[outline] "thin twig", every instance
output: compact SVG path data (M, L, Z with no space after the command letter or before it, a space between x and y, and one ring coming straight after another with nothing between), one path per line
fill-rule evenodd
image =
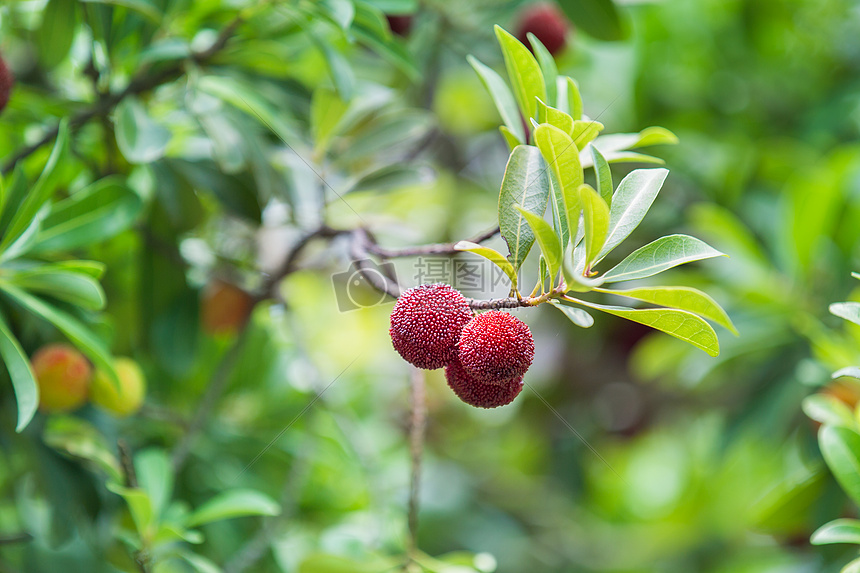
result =
M410 490L408 506L408 525L409 537L407 549L407 554L410 558L415 555L418 550L418 533L420 502L421 473L426 421L425 388L424 373L422 369L414 368L411 375L411 415L409 429L411 467Z
M408 257L435 254L455 254L461 252L454 248L456 243L443 243L401 248L384 248L374 243L369 245L368 250L373 253L384 258L391 258ZM468 240L475 243L481 243L491 238L500 232L500 228L498 226L481 233Z

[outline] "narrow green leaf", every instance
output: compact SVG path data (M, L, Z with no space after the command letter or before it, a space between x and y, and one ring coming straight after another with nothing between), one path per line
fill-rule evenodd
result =
M222 573L223 569L209 559L198 554L187 550L179 550L178 555L190 564L197 573Z
M150 163L162 157L166 150L172 136L171 130L152 120L144 107L137 98L132 96L126 98L117 105L115 116L115 128L117 145L125 157L130 163L139 164Z
M537 216L544 216L550 190L546 166L539 150L531 146L518 146L512 152L507 164L501 188L499 202L499 219L501 235L506 242L510 252L509 258L515 270L521 266L534 242L535 236L521 213L514 206L518 205Z
M856 324L860 325L860 303L854 302L842 302L838 303L834 303L829 306L829 310L831 314L849 321Z
M624 307L602 305L575 299L567 299L584 306L598 310L639 323L664 332L674 337L689 343L710 355L715 357L719 355L719 341L713 329L706 321L692 313L685 311L673 309L632 309Z
M548 124L556 127L566 133L570 133L573 128L574 121L570 115L562 111L547 105L539 99L537 100L538 118L538 124Z
M860 367L853 366L840 369L832 374L832 379L836 379L842 377L849 377L857 379L860 379Z
M154 514L157 518L164 513L171 498L173 490L173 473L169 458L164 449L152 447L136 453L133 461L136 475L141 488L146 492L150 500Z
M550 277L549 270L546 259L542 253L539 259L539 274L540 278L541 292L543 293L546 286L548 282Z
M142 489L136 488L125 487L113 482L109 481L105 484L108 490L122 497L126 502L129 508L132 519L140 536L147 536L154 522L154 514L150 499Z
M718 303L705 293L691 287L661 286L645 287L617 291L613 290L600 291L642 301L666 307L689 311L714 322L730 330L733 334L738 335L736 328L727 314Z
M84 308L95 310L102 310L106 303L105 293L97 280L86 274L62 271L55 272L17 273L11 272L7 280L11 283L27 291L48 295Z
M597 147L591 146L591 150L593 161L597 187L600 195L608 205L611 205L613 192L613 184L611 170L609 164L600 152Z
M8 228L13 218L17 213L21 205L28 194L28 188L25 174L23 168L22 162L18 162L13 170L11 178L6 186L2 203L2 213L0 213L0 237L5 237Z
M856 272L852 272L851 275L854 278L860 280L860 273Z
M60 125L55 144L43 170L38 179L27 195L11 220L7 231L0 243L0 250L4 250L30 227L34 218L45 203L52 195L56 187L60 172L58 166L64 162L68 152L69 133L68 120L63 120Z
M548 266L551 280L555 280L561 265L562 251L560 239L553 228L540 216L534 214L516 205L517 210L524 216L535 235L537 239Z
M90 245L111 238L132 226L143 209L143 203L139 195L130 188L121 177L110 176L96 181L71 196L52 205L50 211L43 222L32 251L40 253L63 250Z
M499 129L504 139L509 150L509 152L519 145L520 145L524 142L516 138L516 137L506 126L502 125Z
M589 328L593 325L594 321L593 317L584 310L573 306L571 306L563 301L555 300L550 300L551 305L560 311L572 322L576 325L582 328Z
M245 489L237 489L223 492L205 503L186 518L184 527L193 527L207 523L236 517L256 515L263 515L272 516L280 514L281 510L279 505L269 497L255 490Z
M517 287L517 273L510 261L497 251L491 248L483 246L479 244L468 241L460 241L453 246L455 250L470 252L481 256L489 260L498 266L510 279L513 287Z
M563 247L567 245L570 239L575 233L579 220L580 207L578 191L579 186L584 182L584 178L577 149L569 135L557 127L545 124L537 127L534 134L536 144L549 168L550 177L553 183L552 190L558 214Z
M495 30L498 41L502 50L509 79L513 87L513 91L519 106L520 110L525 118L533 118L536 114L536 98L546 101L547 97L543 75L537 62L528 49L512 35L497 25Z
M40 62L47 68L52 68L65 59L71 47L77 30L76 5L76 0L49 0L47 4L42 11L42 21L37 33L37 44Z
M529 32L526 37L531 45L544 79L547 97L547 102L552 106L558 106L557 93L557 86L558 70L554 58L543 44L533 33Z
M860 456L860 435L852 429L836 426L824 425L819 432L819 445L823 456L829 468L843 489L856 504L860 505Z
M122 7L132 10L145 17L153 23L157 25L161 24L163 16L159 9L152 3L145 0L79 0L82 2L110 5Z
M609 230L606 242L598 258L601 259L625 239L640 223L651 206L668 174L668 169L639 169L631 172L621 181L613 196L611 204Z
M515 99L508 86L499 74L482 63L477 59L470 55L466 59L476 72L493 100L509 135L515 139L516 143L510 146L512 150L517 145L525 142L525 134Z
M579 150L584 150L588 144L592 142L604 128L603 124L597 121L593 120L586 121L582 120L575 120L570 131L571 137Z
M0 354L11 379L15 393L18 411L18 421L15 432L21 432L31 421L36 411L39 400L39 394L35 376L30 366L30 361L1 314L0 317Z
M860 558L853 560L844 566L840 571L840 573L860 573Z
M314 142L314 153L319 157L327 151L329 142L332 136L336 134L336 128L346 112L348 105L335 91L326 87L320 87L315 90L311 100L310 121L311 136Z
M567 93L569 113L573 118L575 120L581 120L583 116L583 104L581 94L577 82L568 76L567 81Z
M105 436L93 425L87 421L76 416L64 415L52 415L46 422L42 435L43 442L50 447L66 455L85 461L93 467L105 473L109 479L117 482L123 479L122 470L119 461L112 451Z
M580 185L579 190L580 200L583 208L586 257L586 274L602 248L607 236L609 225L609 208L606 203L590 185Z
M855 426L854 416L851 411L843 402L832 396L824 394L813 394L805 398L802 403L802 408L805 414L810 418L822 424L826 424L834 426L843 426L851 428Z
M636 250L614 267L605 273L604 277L608 283L644 278L657 274L673 267L694 261L726 255L714 249L702 241L687 235L677 234L662 237Z
M0 285L0 289L22 307L52 324L62 332L85 354L99 367L107 371L114 381L118 381L110 353L100 340L99 340L75 318L17 287L5 282Z

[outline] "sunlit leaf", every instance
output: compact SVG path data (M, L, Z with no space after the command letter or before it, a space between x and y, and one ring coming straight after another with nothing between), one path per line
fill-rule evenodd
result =
M593 325L594 321L592 316L584 310L570 305L570 304L563 301L555 300L551 300L550 302L554 308L556 308L560 311L572 322L576 325L582 328L589 328Z
M193 527L203 524L221 520L244 516L261 515L273 516L279 514L281 510L279 505L269 497L258 491L246 489L235 489L226 491L209 500L189 515L185 521L185 527Z
M547 204L550 188L546 165L538 149L531 146L518 146L512 152L507 164L500 192L499 207L499 219L501 235L506 242L510 252L509 259L515 269L519 269L529 252L535 240L534 234L516 205L538 216L543 216Z
M860 325L860 303L854 302L841 302L839 303L834 303L829 306L829 311L834 315L854 323Z
M860 504L860 435L853 430L845 427L824 425L819 432L819 445L823 456L828 466L843 489L856 504Z
M805 414L810 418L821 423L836 426L855 427L854 417L851 411L843 402L832 396L824 394L813 394L805 398L802 403L802 408Z
M657 286L655 287L644 287L618 291L612 290L605 290L604 292L635 299L670 308L689 311L723 326L736 335L739 334L730 318L717 302L704 292L689 287L671 286Z
M517 276L516 271L510 261L499 252L491 248L487 247L468 241L460 241L454 245L454 249L461 251L470 252L481 256L491 261L504 271L511 281L512 286L516 287L517 283Z
M677 234L666 236L656 240L636 250L614 267L605 273L604 277L608 283L644 278L657 274L671 268L694 261L725 255L700 240L690 236Z
M508 86L499 74L470 55L467 60L476 72L493 100L496 107L508 132L517 142L510 149L525 142L525 136L516 101Z
M546 261L549 271L550 277L553 281L557 275L561 265L562 249L559 237L551 226L540 216L534 214L518 206L515 206L527 221L536 237Z
M557 98L557 86L558 70L554 58L540 40L532 33L528 32L527 37L540 68L544 79L547 97L546 101L551 106L558 107Z
M495 29L497 38L502 50L509 79L513 87L513 91L521 112L525 118L533 118L536 114L536 97L546 102L547 98L543 75L537 62L529 50L512 35L497 25Z
M650 208L668 174L668 169L642 169L632 171L619 184L612 198L610 213L609 234L598 259L602 258L624 240L640 223Z
M0 315L0 355L11 379L15 393L18 411L18 419L16 431L21 432L31 421L36 411L39 400L39 393L34 373L31 368L29 359L21 347L2 315Z
M580 201L582 205L584 221L584 237L586 249L586 259L585 266L588 270L602 248L608 234L610 210L606 203L590 185L581 185L579 189Z

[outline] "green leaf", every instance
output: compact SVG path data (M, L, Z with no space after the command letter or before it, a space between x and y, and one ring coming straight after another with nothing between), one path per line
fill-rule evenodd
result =
M586 248L586 262L585 267L586 273L602 248L607 236L609 225L609 208L606 203L590 185L580 185L579 194L583 210L584 222L584 236Z
M64 120L60 125L55 144L43 170L35 184L30 190L9 223L9 227L0 244L0 250L4 251L30 227L38 212L53 193L56 187L60 172L58 167L63 164L68 153L69 133L68 121Z
M534 53L544 78L547 97L547 102L552 106L558 106L557 99L557 86L558 70L554 58L539 39L533 33L529 32L527 38L532 47Z
M626 238L640 223L650 208L668 174L668 169L639 169L631 172L621 181L613 196L611 204L609 230L606 242L598 257L599 261Z
M714 322L730 330L733 334L738 335L736 328L729 317L719 304L705 293L694 288L670 286L666 287L658 286L654 287L644 287L618 291L612 290L603 290L602 292L623 296L666 307L689 311Z
M853 560L844 566L840 571L840 573L860 573L860 558Z
M501 187L499 202L499 219L501 235L506 242L510 252L509 258L515 270L519 269L529 252L536 237L515 204L538 216L543 216L547 204L550 187L545 164L538 149L531 146L517 146L510 155Z
M573 128L574 122L571 116L564 112L555 108L549 106L539 99L537 101L538 124L548 124L556 127L566 133L570 133Z
M594 120L585 121L583 120L575 120L570 131L572 139L579 150L584 150L588 144L592 142L604 128L603 124Z
M337 93L342 100L348 101L352 98L355 88L356 81L354 72L348 60L340 50L334 46L324 37L320 37L312 32L311 37L322 53L326 61L330 77Z
M134 11L145 17L155 24L161 24L163 17L162 13L151 2L144 0L80 0L83 2L97 4L102 4L123 7Z
M13 170L11 179L4 192L0 209L0 237L4 237L11 221L18 211L23 201L28 195L28 188L25 174L23 168L22 162L18 162Z
M581 94L578 85L574 79L567 77L567 93L569 113L574 120L581 120L583 115L583 104Z
M114 176L101 179L74 194L70 197L54 204L44 221L31 251L39 253L64 250L93 244L111 238L132 226L143 209L143 204L139 195L129 188L121 177Z
M207 558L195 553L185 550L178 551L178 555L186 561L199 573L222 573L223 570L213 562Z
M104 435L92 424L78 417L53 415L47 421L42 435L42 439L46 445L64 454L87 462L103 472L113 481L118 482L123 479L120 463L112 451Z
M572 322L576 325L582 328L589 328L593 325L594 321L592 316L584 310L570 305L569 304L559 300L550 300L551 305L560 311Z
M554 281L558 274L560 268L562 255L562 249L559 237L551 226L540 216L534 214L524 209L517 205L514 205L517 209L525 218L537 238L542 253L546 260L551 280Z
M510 279L513 287L516 288L517 284L517 273L510 261L497 251L491 248L483 246L479 244L468 241L460 241L454 245L454 250L469 252L479 255L489 260L498 266Z
M148 536L151 528L154 524L155 517L150 500L145 491L139 488L135 488L125 487L109 480L106 484L108 490L122 497L127 503L133 521L140 536L143 537Z
M0 317L0 355L11 379L15 393L18 411L18 421L15 432L21 432L31 421L36 411L39 400L39 393L34 373L31 368L29 359L23 350L20 344L1 314Z
M354 193L366 191L381 192L400 189L414 185L425 184L432 179L432 171L428 166L409 162L388 165L369 173L363 174L347 189L339 194Z
M832 379L836 379L842 377L849 377L857 379L860 379L860 367L853 366L840 369L832 374Z
M627 32L613 0L559 0L559 5L567 17L579 28L596 39L606 41L617 41L626 38Z
M150 163L159 159L163 156L171 139L172 135L170 130L152 120L144 107L133 95L118 103L115 114L115 128L117 144L124 156L130 163L137 164Z
M613 192L613 184L611 170L609 164L600 152L594 145L590 147L592 155L597 188L601 196L607 205L611 205Z
M499 129L508 147L509 151L513 151L515 147L522 144L523 142L522 140L518 140L514 134L503 124Z
M40 61L47 68L52 68L65 59L73 43L75 32L77 31L76 0L49 0L42 12L42 22L37 34L37 45Z
M509 79L513 87L513 91L522 114L526 118L532 118L536 116L536 97L546 102L547 98L543 75L537 62L528 49L512 35L497 25L495 30L498 41L502 50Z
M855 427L854 417L851 411L844 403L833 396L822 394L813 394L805 398L802 403L802 408L805 414L810 418L821 423L836 426Z
M279 505L269 497L258 491L247 489L236 489L223 492L205 503L186 518L184 525L188 527L194 527L203 524L221 520L244 516L261 515L273 516L280 514L281 510Z
M674 337L689 343L710 355L715 357L719 355L719 341L713 329L706 321L692 313L686 311L673 309L632 309L624 307L602 305L575 299L565 299L571 300L578 304L630 320L664 332Z
M552 189L558 214L562 241L562 245L566 246L575 233L579 220L579 214L581 210L578 191L579 186L584 182L584 178L577 149L569 135L557 127L545 124L538 126L535 130L535 142L549 168L553 184Z
M314 142L314 153L320 158L328 149L328 144L332 136L336 134L336 129L349 106L335 91L325 87L320 87L315 90L311 101L310 118L311 135Z
M544 292L544 289L550 277L549 270L546 259L542 253L539 259L539 277L541 288L541 292Z
M0 283L0 289L22 307L52 324L62 332L85 354L99 367L107 371L114 381L118 383L111 356L106 347L94 335L72 316L50 305L42 300L6 282Z
M409 52L400 42L393 38L386 21L383 12L366 2L355 2L355 14L352 26L350 30L357 39L405 74L410 80L415 81L421 79L421 74L413 61Z
M823 456L829 468L843 489L856 504L860 504L860 456L860 435L853 430L843 427L824 425L819 432L819 445Z
M662 237L636 250L614 267L605 273L604 277L608 283L644 278L657 274L673 267L695 261L726 255L714 249L702 241L687 235L677 234Z
M831 314L849 321L856 324L860 325L860 303L854 302L842 302L838 303L834 303L829 306L829 310Z
M139 485L147 494L151 502L154 514L157 517L163 514L171 498L173 489L173 471L168 457L164 449L152 447L141 451L134 455L134 467Z
M6 279L11 283L27 291L49 295L59 300L65 301L81 307L99 311L105 307L106 299L103 289L97 280L88 275L74 272L44 270L37 267L34 271L14 272Z

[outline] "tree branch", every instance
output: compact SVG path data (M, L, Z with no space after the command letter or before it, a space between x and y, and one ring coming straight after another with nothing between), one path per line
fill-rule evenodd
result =
M368 246L368 250L374 254L384 258L394 258L438 254L455 254L461 252L454 248L455 243L444 243L391 249L382 247L373 242ZM481 233L468 240L475 243L481 243L491 238L500 232L500 228L498 226Z
M70 128L75 129L87 123L93 118L107 115L117 105L127 97L147 92L164 83L182 76L185 72L185 65L189 63L203 64L209 60L225 47L237 29L244 21L243 16L237 16L220 32L213 44L203 51L194 53L184 60L155 73L150 74L150 70L145 68L121 91L111 94L106 94L88 109L77 114L70 119ZM6 175L13 170L16 164L55 139L59 131L59 125L47 131L41 139L34 143L24 147L7 159L2 169L2 174Z

